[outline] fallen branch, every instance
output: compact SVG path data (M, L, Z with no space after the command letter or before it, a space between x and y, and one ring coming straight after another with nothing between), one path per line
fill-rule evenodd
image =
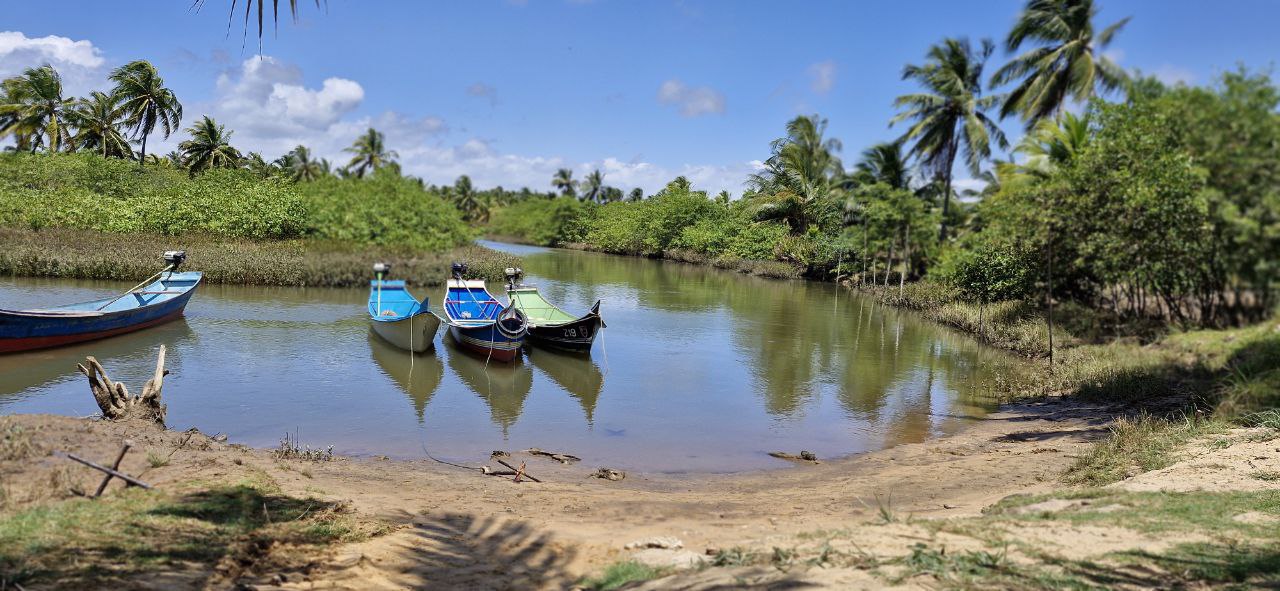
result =
M128 485L137 486L149 490L153 488L150 485L126 474L85 459L70 453L61 452L58 454L70 459L125 481Z
M132 442L129 440L125 440L122 448L112 466L112 470L118 470L122 461L126 454L132 446ZM93 499L99 497L105 490L113 476L111 474L107 474L102 481L93 495Z
M820 463L812 452L807 451L803 451L798 455L796 455L784 452L769 452L769 456L790 461L816 464Z
M104 417L110 420L117 420L135 417L153 421L163 426L167 409L161 401L161 394L164 376L170 372L163 368L166 356L166 346L160 345L156 367L153 377L144 384L141 395L131 396L123 383L112 381L107 374L105 368L92 356L87 357L85 364L77 364L77 369L88 378L91 391Z
M523 477L535 483L541 483L542 481L524 472L522 468L518 468L495 456L491 458L500 464L516 473L518 483L518 477Z
M548 452L535 448L531 448L523 451L526 453L537 456L544 456L558 461L565 465L581 461L581 458L568 454Z

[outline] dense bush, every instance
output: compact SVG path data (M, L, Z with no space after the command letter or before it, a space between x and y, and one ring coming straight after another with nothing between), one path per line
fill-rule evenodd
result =
M472 231L465 225L459 212L438 195L427 192L417 180L403 177L388 168L362 179L329 177L297 186L308 211L308 224L311 234L322 238L390 246L402 246L437 251L463 244L473 239Z
M0 226L32 228L63 227L117 233L142 233L174 236L196 234L230 238L265 239L319 238L373 245L440 251L468 242L473 235L456 210L436 195L425 191L417 181L382 172L363 180L328 178L311 183L293 184L275 177L265 179L244 170L213 170L191 177L180 170L153 166L139 167L136 163L89 154L41 154L11 153L0 155Z
M514 201L508 205L492 210L486 230L489 234L543 246L555 246L575 239L575 231L579 225L578 219L589 206L572 197L547 198L537 195Z
M307 231L306 209L296 191L281 180L261 180L243 171L219 170L193 178L173 169L139 168L135 163L88 154L0 154L0 225L32 227L58 226L113 232L141 232L170 235L193 233L260 239L296 238Z

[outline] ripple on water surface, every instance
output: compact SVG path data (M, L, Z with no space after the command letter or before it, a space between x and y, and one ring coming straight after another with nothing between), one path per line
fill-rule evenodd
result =
M88 354L100 359L114 378L139 388L153 367L156 347L168 344L170 374L165 385L170 427L227 433L235 442L273 447L287 430L313 446L334 445L338 453L421 457L424 444L437 456L478 462L494 449L540 448L572 453L593 464L645 471L733 471L787 465L766 455L771 450L811 450L824 457L861 452L949 433L991 407L982 396L997 366L1011 360L908 313L887 309L826 284L761 279L697 266L579 252L499 245L523 256L527 279L569 312L583 312L598 298L608 326L589 357L531 348L516 364L490 363L459 350L443 330L432 353L414 357L381 341L367 328L365 290L203 286L188 308L185 319L134 334L52 350L0 356L0 413L43 412L83 416L97 410L74 364ZM56 280L0 279L0 308L16 309L87 300L128 289L128 284ZM436 306L441 293L419 290Z

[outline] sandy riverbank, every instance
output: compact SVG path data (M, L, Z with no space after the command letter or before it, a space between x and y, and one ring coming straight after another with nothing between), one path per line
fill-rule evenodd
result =
M780 470L730 475L630 475L620 483L588 477L596 466L569 465L513 451L543 483L519 483L433 462L338 458L323 462L276 459L271 452L139 424L122 424L46 415L10 416L30 434L37 453L25 461L1 463L10 499L39 498L43 492L24 489L48 486L47 472L68 467L69 461L48 454L58 449L107 462L127 437L136 443L123 468L162 489L185 489L193 482L235 483L252 478L273 480L284 495L346 502L361 519L389 523L388 531L361 542L329 548L318 555L271 563L286 572L282 586L290 588L351 588L473 585L498 588L528 584L560 588L632 554L624 545L653 536L678 537L687 552L703 555L709 549L780 546L825 530L846 529L877 520L882 510L916 518L971 516L1007 495L1048 491L1081 446L1105 433L1106 410L1062 401L1010 407L992 416L972 419L972 426L958 435L838 460ZM182 579L197 588L207 582L281 584L276 572L262 572L251 564L235 572L215 573L208 565L189 564ZM870 537L860 544L867 552L901 554L909 545L897 534ZM76 479L97 481L91 470L72 465ZM167 465L152 467L147 456L168 458ZM688 555L668 550L666 558L677 562ZM850 570L844 574L860 579L867 576ZM774 572L769 577L802 575Z

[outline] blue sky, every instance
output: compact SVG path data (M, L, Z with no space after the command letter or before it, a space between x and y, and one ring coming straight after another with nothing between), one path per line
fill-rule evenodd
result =
M62 2L55 11L38 2L7 5L0 35L0 77L49 61L63 71L72 94L102 87L109 68L139 57L153 61L185 105L184 126L209 113L235 131L232 143L272 158L301 142L336 161L355 135L371 124L385 132L408 172L440 184L469 173L478 185L530 186L546 190L555 168L604 169L608 184L654 190L679 173L690 177L697 187L740 194L744 178L793 115L817 112L830 119L830 133L843 141L849 164L866 145L893 137L891 99L914 88L898 78L903 64L919 61L928 45L948 35L1001 40L1023 3L1019 0L884 2L829 2L486 0L453 3L331 0L323 11L304 0L300 23L285 22L258 47L254 32L244 41L242 20L227 26L229 0L207 0L201 12L190 11L187 0L146 0L130 10L98 0ZM1175 81L1203 84L1239 63L1261 70L1280 58L1280 1L1236 0L1223 2L1098 0L1102 25L1130 15L1133 19L1108 51L1120 64ZM183 133L165 142L151 139L161 152L172 148ZM1014 136L1020 125L1010 119L1003 127ZM1007 58L998 51L988 72Z

